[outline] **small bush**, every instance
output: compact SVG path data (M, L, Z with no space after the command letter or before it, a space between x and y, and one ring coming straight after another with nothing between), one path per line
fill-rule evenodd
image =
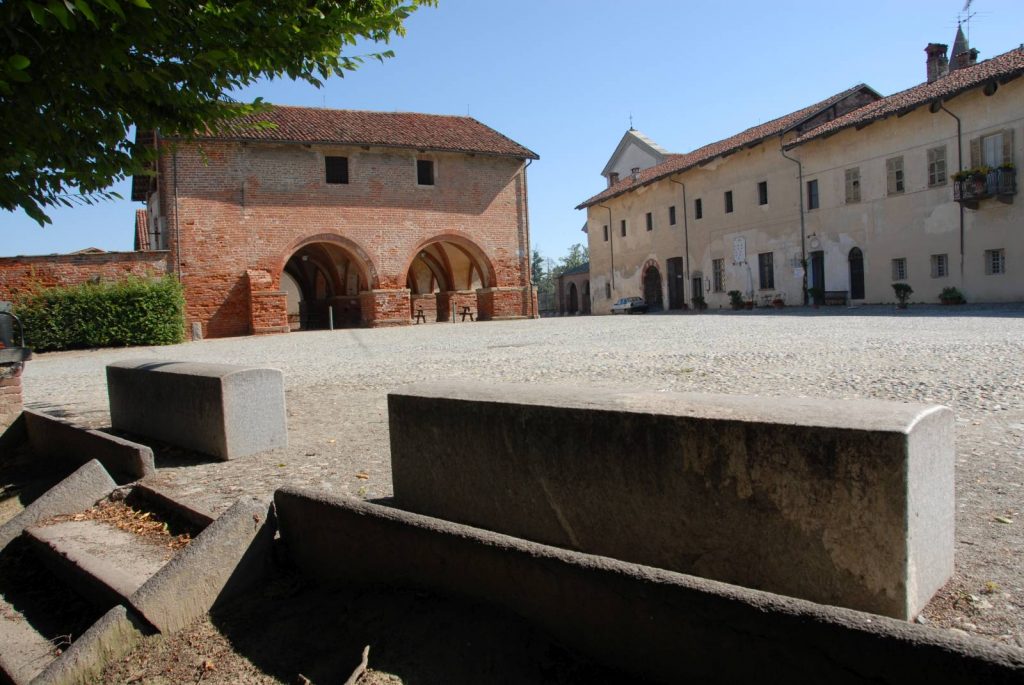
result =
M167 276L157 280L130 277L119 282L48 288L35 291L20 299L15 305L15 313L24 324L26 345L37 351L48 351L84 348L173 344L182 342L184 337L184 299L181 285L174 277Z

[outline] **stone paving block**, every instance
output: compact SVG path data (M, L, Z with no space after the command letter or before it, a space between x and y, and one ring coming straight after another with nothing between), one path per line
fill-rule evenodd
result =
M462 383L436 383L410 387L388 395L395 504L405 509L545 543L825 603L907 619L913 617L953 573L954 487L953 413L945 407L877 401L848 401L620 391L580 387Z
M106 367L111 423L114 428L193 450L224 460L236 458L288 445L283 378L281 371L275 369L216 364L148 360L115 362Z
M62 418L31 410L25 410L23 414L30 447L36 455L77 463L81 463L93 459L99 460L109 472L130 480L140 479L155 473L154 456L151 448L101 431L84 428Z

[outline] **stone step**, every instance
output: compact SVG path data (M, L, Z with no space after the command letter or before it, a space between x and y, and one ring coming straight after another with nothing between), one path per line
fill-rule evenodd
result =
M26 528L25 533L42 560L60 577L84 597L98 606L105 609L128 600L136 590L166 564L170 556L166 548L152 544L131 533L119 529L105 522L92 520L72 521Z
M16 685L26 685L58 656L54 645L37 631L16 608L0 595L0 682L4 675Z

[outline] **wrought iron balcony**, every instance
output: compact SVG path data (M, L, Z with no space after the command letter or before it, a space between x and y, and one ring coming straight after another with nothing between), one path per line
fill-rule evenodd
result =
M971 209L977 209L981 200L989 198L995 198L1006 203L1012 203L1013 197L1016 193L1016 172L1014 168L998 168L985 172L975 173L953 183L954 200Z

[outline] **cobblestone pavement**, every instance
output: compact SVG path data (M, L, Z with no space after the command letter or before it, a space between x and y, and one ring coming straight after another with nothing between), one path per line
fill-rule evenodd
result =
M957 426L957 575L925 611L923 621L1024 646L1024 356L1024 305L955 308L921 305L901 313L888 306L692 314L570 318L529 321L422 325L395 329L345 330L205 341L170 347L39 354L26 368L24 381L27 406L64 415L93 427L108 426L103 366L112 360L148 358L267 365L285 371L290 447L231 462L191 462L178 459L158 460L162 485L219 513L244 492L264 497L286 483L373 498L391 494L386 405L386 391L408 383L438 379L628 385L654 391L700 391L755 395L886 399L942 403L955 409Z

